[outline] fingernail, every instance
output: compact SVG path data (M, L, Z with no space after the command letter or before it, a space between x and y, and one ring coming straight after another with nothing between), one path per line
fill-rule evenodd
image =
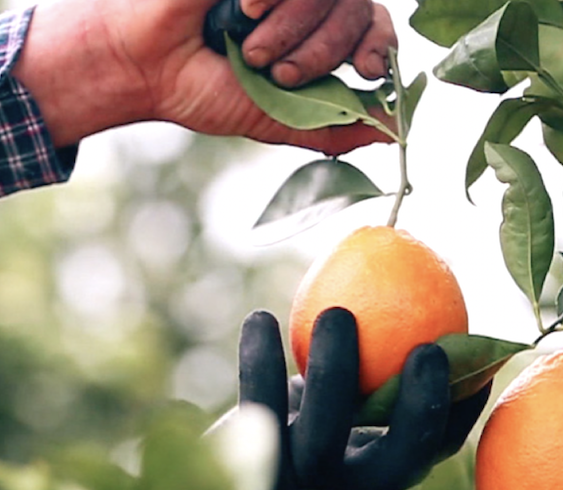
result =
M262 1L257 1L248 5L248 6L245 13L249 17L253 19L259 19L265 12L267 7L266 4Z
M272 73L276 81L283 86L292 87L299 85L303 79L303 74L300 68L294 63L290 61L284 61L274 65Z
M371 52L367 57L365 63L366 70L370 76L375 77L383 76L386 72L386 64L384 59L379 53L375 52Z
M246 62L252 66L259 68L266 66L270 62L271 54L269 50L265 48L254 48L247 53L245 57Z

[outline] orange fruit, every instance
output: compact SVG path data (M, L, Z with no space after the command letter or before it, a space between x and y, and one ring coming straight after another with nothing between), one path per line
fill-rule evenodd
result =
M363 394L369 394L381 386L392 376L400 372L410 351L419 344L431 342L448 333L468 333L468 320L466 306L457 280L445 262L427 246L404 231L385 226L360 228L339 243L326 255L318 257L313 263L299 286L293 302L289 323L290 342L296 364L301 373L305 373L312 331L315 319L325 309L338 306L348 309L354 314L358 327L360 362L360 386Z
M485 426L478 445L476 464L476 481L478 490L560 490L563 485L563 350L553 354L540 357L518 375L499 397Z

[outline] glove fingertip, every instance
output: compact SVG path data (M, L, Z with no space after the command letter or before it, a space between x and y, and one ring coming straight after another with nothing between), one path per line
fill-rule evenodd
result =
M449 375L449 363L448 358L445 352L438 344L432 343L422 344L414 348L408 357L404 369L404 375L409 376L422 377L430 375L432 376Z
M264 310L256 310L247 315L243 322L241 335L239 344L239 357L242 365L248 362L254 362L255 357L262 357L277 354L277 357L281 356L283 359L283 354L280 331L278 322L274 315Z
M349 363L353 368L357 369L358 359L359 355L358 350L358 335L355 317L351 312L344 308L340 307L332 307L321 312L315 321L312 337L312 343L310 354L309 362L320 362L324 364L328 364L327 359L339 359L343 362Z
M266 310L254 310L246 316L244 321L244 325L248 324L253 325L262 325L266 326L273 325L277 328L278 324L277 320L273 314Z
M335 306L324 310L319 314L317 318L317 322L322 321L335 322L333 323L340 322L355 323L355 318L353 314L347 309L343 307Z
M287 418L287 380L285 359L280 331L277 320L270 312L259 310L249 314L244 321L239 346L239 403L252 402L266 405L277 415L279 420L285 422Z

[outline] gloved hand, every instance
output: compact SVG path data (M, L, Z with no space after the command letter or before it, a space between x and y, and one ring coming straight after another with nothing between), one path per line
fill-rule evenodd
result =
M313 334L306 378L294 377L288 387L285 358L278 323L268 312L251 313L244 322L240 344L240 404L251 402L266 405L278 419L282 449L277 490L399 490L408 488L423 479L434 465L459 450L482 410L489 396L490 384L468 400L450 404L448 381L448 360L442 349L434 344L419 345L410 355L404 368L399 398L392 415L389 428L353 428L354 415L360 403L358 384L358 350L356 324L352 313L340 308L324 311L318 318Z

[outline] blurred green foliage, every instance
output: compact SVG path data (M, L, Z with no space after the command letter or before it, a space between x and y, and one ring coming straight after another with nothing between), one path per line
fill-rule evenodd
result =
M210 422L236 401L236 363L239 326L247 312L263 307L283 317L289 312L290 297L304 269L299 257L291 252L265 253L267 260L248 260L231 252L207 232L205 197L220 175L256 150L240 140L197 136L175 128L168 141L168 128L151 123L141 126L141 145L133 129L96 137L81 148L76 173L68 184L20 193L0 201L0 461L0 488L9 490L55 488L67 479L89 489L126 488L138 468L127 468L128 462L138 459L136 441L150 431L146 421L167 408L169 400L184 399L204 407ZM177 476L186 488L227 488L211 478L208 485L186 485L185 474ZM191 430L181 416L176 423L177 442ZM158 488L152 468L141 484L143 490ZM244 200L247 189L229 189ZM197 455L192 446L179 449ZM236 203L229 203L233 214L238 212ZM192 470L200 459L192 455ZM193 436L184 443L195 445Z

